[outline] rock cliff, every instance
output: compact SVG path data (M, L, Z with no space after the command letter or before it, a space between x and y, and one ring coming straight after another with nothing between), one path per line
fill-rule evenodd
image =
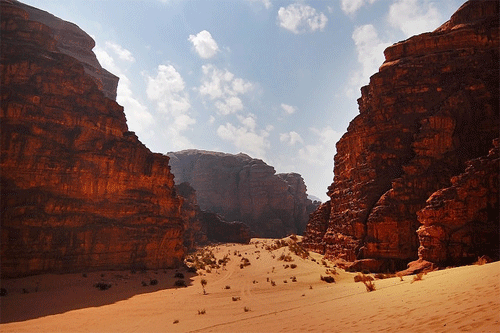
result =
M245 224L239 221L227 222L219 214L203 211L201 210L197 202L197 197L196 192L187 181L175 186L177 193L184 198L183 207L190 214L187 214L185 223L186 227L184 245L188 248L193 248L198 245L203 245L212 242L249 243L251 238L251 232L249 227Z
M276 174L274 168L268 165L261 160L255 159L241 153L237 155L197 150L186 150L169 153L171 167L177 184L187 182L196 190L198 203L202 210L219 214L229 221L240 221L248 225L257 236L264 237L283 237L292 233L302 233L305 227L312 204L307 197L305 184L301 176L297 174Z
M94 43L90 37L76 26L37 9L22 4L16 1L2 0L1 5L1 209L1 272L3 277L49 272L111 269L172 267L182 262L185 251L183 240L185 213L182 209L182 199L176 195L167 156L152 153L128 130L123 109L112 98L116 92L116 78L101 68L92 52Z
M499 154L499 142L496 138L493 147L487 156L468 161L465 172L451 179L451 186L436 192L428 199L424 208L417 212L418 220L422 224L417 231L420 243L418 254L420 259L444 265L461 263L470 264L479 257L485 255L494 260L499 260L499 178L500 159Z
M311 248L323 248L326 255L340 257L350 261L367 258L378 260L381 267L388 262L395 268L417 258L419 245L417 212L425 207L427 198L439 189L449 187L451 178L464 172L467 161L487 154L493 139L499 136L499 58L498 1L468 1L456 12L450 20L433 32L421 34L387 48L384 53L386 60L377 73L371 77L370 84L361 89L361 97L358 101L360 114L350 123L348 130L337 144L333 184L329 187L330 213L320 224L317 220L307 226L304 243Z

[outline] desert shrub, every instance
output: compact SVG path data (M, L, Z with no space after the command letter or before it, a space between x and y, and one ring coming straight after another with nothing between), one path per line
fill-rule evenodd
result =
M290 267L291 266L287 264L283 266L285 267L284 268L286 269Z
M295 242L291 242L288 246L290 251L294 253L298 256L304 259L305 259L309 257L309 252L299 244Z
M231 288L229 285L226 285L225 288L227 290Z
M400 278L400 281L404 281L403 278L404 274L403 276L403 273L399 272L395 274L397 275L396 276Z
M142 286L146 287L146 286L150 285L144 281L141 281Z
M0 296L7 296L8 293L6 288L0 288Z
M250 308L246 307L244 307L244 312L249 312L250 310Z
M326 282L329 283L335 283L335 279L331 276L322 276L321 274L320 278L321 280Z
M174 286L179 287L185 287L187 286L185 281L183 280L176 280L174 284Z
M205 287L208 283L206 279L201 279L200 283L202 286L204 296L205 294L206 296L206 292Z
M272 286L276 286L276 285L275 281L271 280L271 284Z
M108 289L111 288L112 285L104 282L99 282L95 284L94 283L94 287L98 289L103 291Z
M242 264L241 263L240 266L242 269L241 264L244 267L251 265L251 264L248 258L244 257L241 260Z
M288 237L291 237L289 238L296 242L298 240L297 235L293 234L292 234Z
M290 254L285 255L283 252L278 259L278 260L282 261L289 262L293 261L293 259L290 255Z
M150 281L150 285L157 285L158 284L158 280L156 279L151 279Z
M175 324L179 323L179 320L177 319L173 321L173 324Z
M287 280L283 280L284 283L288 283L288 281Z
M357 273L359 274L354 277L354 282L358 282L373 281L374 279L373 277L369 275L365 275L361 273Z
M232 300L233 301L238 301L242 299L239 297L234 297L233 295Z
M298 266L296 264L292 264L291 263L290 268L294 269Z
M369 281L363 281L364 284L368 292L370 292L376 290L375 285L372 281L368 280Z
M200 309L202 310L198 310L198 314L201 315L202 315L206 314L206 310L204 309Z
M193 267L188 267L187 270L187 272L192 273L196 273L197 271L196 267L192 266Z
M292 283L293 282L297 282L297 280L295 276L294 276L292 277L291 278Z
M176 272L174 276L174 278L183 279L184 279L184 274L180 272Z
M411 283L418 281L421 281L423 278L424 273L422 272L420 273L419 273L415 275L414 275L413 279Z

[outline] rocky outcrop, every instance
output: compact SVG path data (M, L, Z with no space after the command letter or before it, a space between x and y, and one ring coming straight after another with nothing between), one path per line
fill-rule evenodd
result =
M261 160L255 159L241 153L237 155L197 150L186 150L169 153L171 167L177 184L187 182L196 190L198 203L201 209L205 211L220 214L226 221L240 221L248 225L257 236L264 237L282 237L294 233L302 233L307 222L308 212L312 203L307 197L305 184L301 176L297 174L287 174L277 175L273 167L268 165Z
M348 130L337 144L337 153L335 157L334 180L328 191L331 209L326 224L326 229L321 238L311 231L321 229L309 227L304 239L310 248L323 248L327 255L352 260L368 258L392 262L392 267L403 266L406 262L416 259L419 246L417 212L425 207L427 198L436 191L450 186L450 179L463 172L467 161L487 154L492 141L499 134L499 58L498 1L471 1L464 4L449 21L432 33L426 33L396 44L384 50L386 60L377 73L371 77L369 85L361 89L362 97L358 100L360 113L350 124Z
M500 160L499 155L499 142L496 138L493 147L487 156L470 161L464 173L452 178L450 187L438 191L431 195L423 209L417 212L419 222L422 224L417 231L420 243L418 254L420 259L444 265L448 265L460 263L470 263L485 255L494 260L499 259L499 177Z
M1 272L3 277L49 272L61 272L102 269L151 268L171 267L181 263L186 249L183 245L184 215L181 198L176 195L167 156L151 153L127 127L123 108L108 97L116 92L116 85L106 88L107 75L96 62L91 50L94 44L89 36L73 24L59 20L51 15L15 1L2 0L1 5L1 208Z
M185 214L185 220L186 230L184 236L184 245L188 248L192 248L212 242L249 243L251 238L251 233L250 229L246 224L237 221L231 222L227 222L219 214L203 211L198 207L196 192L186 181L175 186L177 193L184 198L183 207L188 214Z

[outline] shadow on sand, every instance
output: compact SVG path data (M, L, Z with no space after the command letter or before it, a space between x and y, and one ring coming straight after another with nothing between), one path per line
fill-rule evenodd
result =
M184 288L183 283L187 286L192 285L192 278L198 274L192 272L188 272L185 268L143 271L138 272L130 271L108 271L73 274L47 274L14 279L3 279L0 286L7 291L7 295L1 297L0 323L19 322L62 313L70 311L92 307L98 307L111 304L131 298L137 295L177 288Z

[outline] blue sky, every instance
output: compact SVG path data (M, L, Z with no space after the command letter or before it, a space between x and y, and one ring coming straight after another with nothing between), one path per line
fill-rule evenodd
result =
M334 0L312 1L236 0L217 1L157 0L114 1L110 0L25 0L24 2L76 24L96 40L95 52L102 66L120 77L117 100L124 107L130 130L135 131L142 142L153 151L162 153L192 148L237 153L242 152L265 161L279 172L298 172L304 177L309 193L325 200L327 188L333 180L333 160L335 145L358 112L356 99L360 97L360 89L384 61L383 51L387 46L416 34L433 30L446 21L466 1L462 0Z

